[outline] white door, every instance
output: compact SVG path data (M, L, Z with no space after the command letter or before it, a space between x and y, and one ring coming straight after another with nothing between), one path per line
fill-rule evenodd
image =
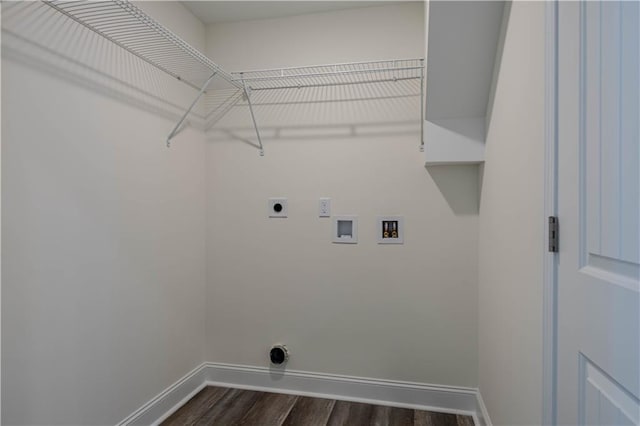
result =
M640 131L640 5L639 1L560 2L558 6L558 211L560 234L557 277L557 424L620 425L640 425L640 294L639 267Z

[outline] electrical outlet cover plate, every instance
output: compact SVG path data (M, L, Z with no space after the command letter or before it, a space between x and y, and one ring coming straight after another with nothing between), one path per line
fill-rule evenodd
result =
M319 217L330 217L331 215L331 199L329 198L320 198L319 201L318 211Z
M273 218L288 218L288 207L287 198L268 198L268 217Z
M358 223L357 216L332 216L333 223L332 230L333 234L332 243L337 243L356 244L358 237Z
M377 233L377 240L379 244L404 244L404 216L381 216L383 217L378 217L376 235Z

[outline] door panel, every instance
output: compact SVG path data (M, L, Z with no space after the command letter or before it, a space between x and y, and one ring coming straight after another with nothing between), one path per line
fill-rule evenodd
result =
M640 170L640 87L638 83L640 75L640 4L636 2L584 2L560 2L558 8L558 210L561 238L558 260L558 294L557 411L559 424L640 425Z
M639 126L638 89L638 21L631 18L638 15L640 6L637 2L588 2L583 5L583 76L585 83L584 121L586 130L581 141L582 149L586 154L586 164L582 165L584 171L586 206L586 239L588 243L583 252L583 262L596 268L615 273L622 271L624 276L637 276L638 270L639 236L638 183L638 130Z
M628 394L624 388L590 362L584 357L580 358L580 378L581 398L585 403L581 405L580 424L591 425L637 425L640 421L640 415L637 404L633 397Z

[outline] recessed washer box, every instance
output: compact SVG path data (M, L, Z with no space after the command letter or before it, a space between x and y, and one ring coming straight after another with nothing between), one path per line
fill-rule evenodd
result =
M379 244L404 244L404 216L379 216L377 222L377 240Z
M357 216L350 215L348 216L336 216L332 217L333 224L332 229L333 234L332 243L337 243L356 244L357 242L358 229Z
M288 207L287 198L268 198L268 216L271 218L288 218Z

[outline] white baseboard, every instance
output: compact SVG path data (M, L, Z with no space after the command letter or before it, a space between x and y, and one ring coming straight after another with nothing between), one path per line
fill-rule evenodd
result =
M476 389L384 380L297 371L214 363L207 363L207 372L208 384L264 391L284 393L377 404L469 415L476 411Z
M182 378L152 399L126 418L116 425L118 426L139 425L154 425L159 424L179 408L202 389L206 386L206 364L202 364L190 372Z
M204 363L198 367L122 421L117 426L134 425L156 425L163 421L204 387L210 385L308 396L424 410L473 416L475 424L479 426L491 426L483 402L476 388L457 387L346 376L329 374L265 368L261 367L214 363Z
M489 416L488 412L483 400L479 388L476 395L477 397L477 411L476 409L477 418L476 425L481 426L493 426Z

